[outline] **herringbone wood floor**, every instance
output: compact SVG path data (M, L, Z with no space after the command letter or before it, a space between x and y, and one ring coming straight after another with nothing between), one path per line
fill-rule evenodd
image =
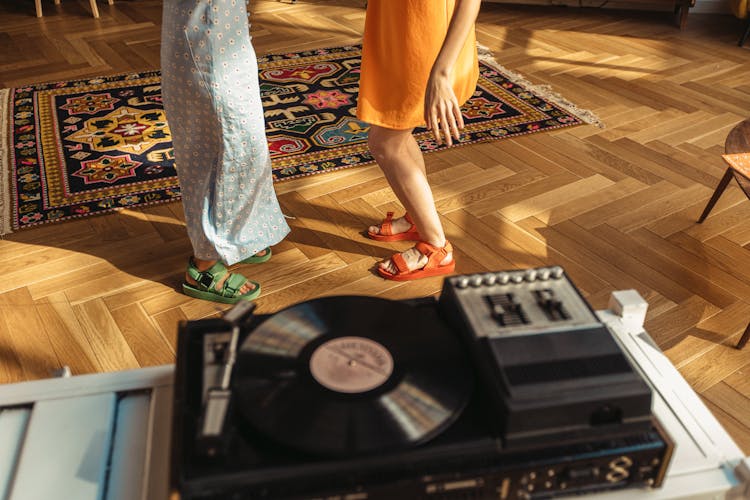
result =
M650 302L646 328L746 452L750 449L750 347L741 352L732 348L750 319L750 201L732 184L706 222L699 226L695 221L725 169L721 156L727 131L750 114L750 49L735 46L741 23L729 16L691 14L686 31L676 30L669 14L484 4L478 22L478 36L502 64L598 113L607 127L585 126L452 150L427 156L430 177L448 236L455 245L460 273L556 263L564 266L595 308L605 308L611 290L634 288ZM0 383L47 377L52 370L66 364L77 374L173 362L177 321L218 314L223 307L187 298L178 292L189 248L178 203L32 229L7 236L0 244ZM372 294L394 299L438 293L441 279L398 284L383 281L370 271L375 262L400 246L366 241L358 231L398 204L378 169L372 166L275 184L285 212L294 216L292 234L275 248L271 262L242 270L264 284L258 311L269 312L322 294ZM0 4L0 87L159 68L161 2L154 0L117 0L112 7L100 2L101 20L92 19L85 0L65 0L59 7L45 0L45 18L35 19L31 0ZM274 0L254 0L251 30L258 53L300 50L359 42L363 23L363 2L355 0L301 0L296 6Z

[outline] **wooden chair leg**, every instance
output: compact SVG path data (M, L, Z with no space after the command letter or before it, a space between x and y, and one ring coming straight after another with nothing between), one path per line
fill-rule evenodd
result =
M90 4L93 16L98 19L100 17L99 14L98 8L96 4L96 0L90 0Z
M750 17L748 17L746 28L738 43L739 46L742 47L750 34Z
M36 16L37 17L39 18L43 16L42 8L41 4L41 0L35 0Z
M737 349L742 349L747 343L749 339L750 341L750 324L748 324L748 326L741 337L736 346Z
M698 223L702 223L708 215L729 183L733 177L733 172L731 168L727 168L727 169L723 177L720 181L717 187L708 203L703 212L698 220Z
M679 30L686 30L688 11L689 13L690 2L685 1L687 2L683 2L680 13L679 22Z

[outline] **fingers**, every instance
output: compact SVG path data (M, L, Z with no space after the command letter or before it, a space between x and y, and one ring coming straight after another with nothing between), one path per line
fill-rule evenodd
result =
M460 108L456 102L449 102L447 106L441 106L438 116L439 121L439 125L433 129L438 144L442 144L439 135L441 132L447 145L451 147L454 138L457 142L460 138L460 131L464 126L463 119L461 113Z
M437 111L434 107L430 112L430 119L428 122L428 128L432 131L436 141L438 145L442 144L442 141L440 127L440 122Z
M460 131L463 127L463 123L461 115L460 109L456 103L452 103L453 105L449 111L450 121L450 125L452 136L457 142L460 138Z
M452 146L452 141L451 132L455 127L455 120L453 119L453 115L446 110L445 107L441 107L440 114L440 123L443 135L448 146Z
M463 117L460 107L457 103L456 103L453 108L453 112L456 122L458 129L461 130L464 128L464 124ZM457 134L456 139L460 138Z
M425 106L425 118L426 126L433 134L438 145L442 144L444 139L448 146L453 145L453 138L457 141L460 139L460 130L464 128L464 123L460 108L454 96L453 98L441 100L437 99L428 99Z

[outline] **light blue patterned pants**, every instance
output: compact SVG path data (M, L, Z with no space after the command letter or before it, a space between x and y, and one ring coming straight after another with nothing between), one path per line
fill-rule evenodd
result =
M230 265L282 240L290 232L275 196L259 88L257 62L249 34L245 0L164 0L161 49L162 89L165 110L172 136L176 167L181 188L187 229L195 257L204 260L221 260Z

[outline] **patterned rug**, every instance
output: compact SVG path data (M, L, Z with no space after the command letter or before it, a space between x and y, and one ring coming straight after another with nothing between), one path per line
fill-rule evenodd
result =
M130 207L176 200L180 197L168 122L162 107L159 71L35 85L0 91L0 235L21 228ZM258 60L274 179L280 181L374 162L366 146L368 126L355 118L361 47L347 46L296 53L269 55ZM541 87L534 87L518 75L505 71L486 55L482 59L477 91L463 109L466 127L459 145L504 138L597 121L595 117ZM423 152L442 150L425 129L414 131Z

